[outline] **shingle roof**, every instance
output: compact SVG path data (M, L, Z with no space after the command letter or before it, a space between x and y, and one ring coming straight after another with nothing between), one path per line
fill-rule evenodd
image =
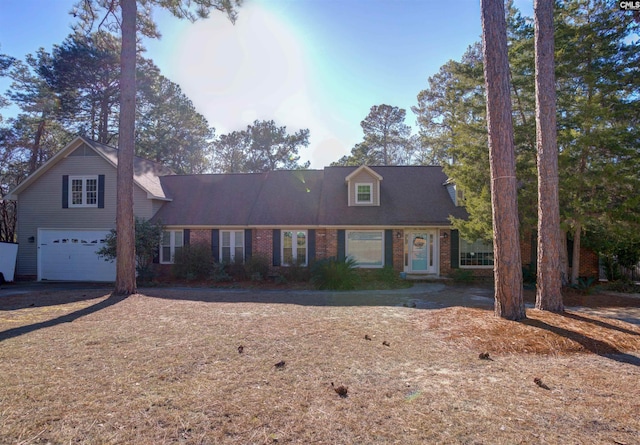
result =
M152 219L161 221L164 225L248 225L251 212L262 186L264 174L220 174L206 175L182 175L166 176L161 178L162 185L167 195L172 201L164 204Z
M159 163L138 157L134 155L134 179L136 183L154 198L161 199L167 199L158 177L166 175L172 175L173 171ZM85 139L85 142L99 152L117 166L118 162L118 149L93 141Z
M275 171L266 173L246 174L183 175L162 176L160 180L167 197L173 200L164 204L154 218L166 225L187 226L384 226L450 225L449 215L466 219L466 210L454 205L444 185L447 179L441 167L425 166L388 166L371 168L382 176L380 206L362 207L348 206L346 177L358 167L328 167L323 170Z
M371 168L383 177L380 188L380 206L365 207L357 206L348 207L347 184L343 181L355 167L332 167L325 169L321 210L319 224L326 225L449 225L449 215L466 219L466 211L452 202L443 184L448 179L440 166L377 166Z

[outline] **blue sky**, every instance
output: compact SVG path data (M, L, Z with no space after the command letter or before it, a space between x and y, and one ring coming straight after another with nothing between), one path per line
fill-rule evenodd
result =
M311 145L300 153L304 160L311 160L311 168L321 168L345 154L362 138L360 122L368 113L371 106L384 103L407 109L407 124L415 125L415 117L410 109L416 102L417 94L427 86L427 80L449 59L459 59L469 45L480 39L481 32L479 0L461 0L454 2L430 0L246 0L235 25L231 25L224 16L214 13L210 19L193 23L178 20L161 11L155 11L154 15L163 36L160 40L145 41L146 57L153 59L164 75L180 85L185 93L219 134L241 129L256 119L272 119L292 132L302 128L310 128ZM0 52L22 59L42 47L49 51L66 37L74 20L68 13L75 0L0 0ZM531 14L533 0L515 2L524 14ZM4 91L9 85L0 79L0 90ZM12 111L5 109L5 117Z

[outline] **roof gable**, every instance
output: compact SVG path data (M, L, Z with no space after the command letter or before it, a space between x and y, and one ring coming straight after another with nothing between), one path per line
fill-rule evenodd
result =
M365 172L372 176L379 181L383 181L383 177L372 169L371 167L364 165L362 165L345 177L345 182L348 182L362 172Z
M27 188L60 161L70 155L82 146L88 147L104 159L115 168L117 168L117 149L94 141L91 141L81 136L77 136L68 144L34 172L30 175L8 194L8 199L13 200L17 200L17 195ZM159 178L161 176L173 174L171 170L165 167L160 164L137 157L134 157L134 183L147 193L148 198L153 199L168 200L162 188Z

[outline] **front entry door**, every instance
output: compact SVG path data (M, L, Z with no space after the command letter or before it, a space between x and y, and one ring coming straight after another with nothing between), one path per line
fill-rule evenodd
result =
M435 232L431 231L426 231L422 232L411 232L409 240L409 245L410 271L417 273L436 273L436 247L435 243L436 241Z

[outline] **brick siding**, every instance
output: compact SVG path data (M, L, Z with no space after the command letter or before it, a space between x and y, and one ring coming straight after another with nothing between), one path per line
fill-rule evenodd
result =
M404 230L393 229L393 239L392 243L393 255L393 269L399 273L404 270Z
M440 276L446 276L450 275L452 271L451 264L451 229L440 229L440 239L439 237L440 245L439 259L440 267Z

